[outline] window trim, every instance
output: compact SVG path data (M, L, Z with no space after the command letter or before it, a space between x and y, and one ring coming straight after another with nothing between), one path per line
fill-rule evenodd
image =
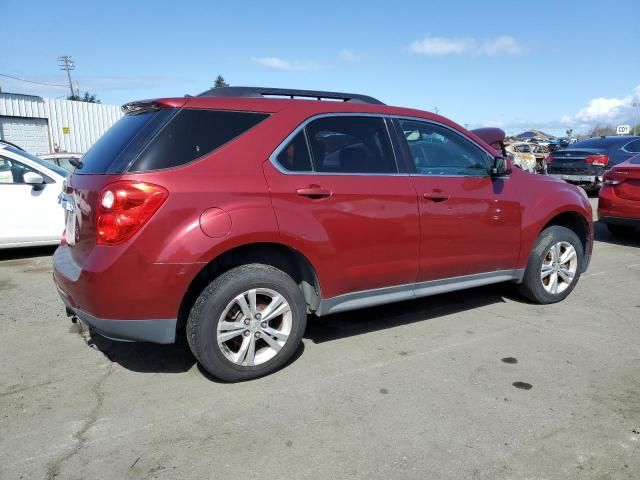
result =
M340 112L334 113L325 113L314 115L306 119L300 124L280 143L269 157L270 163L281 173L285 175L343 176L370 176L374 177L387 176L408 176L408 173L400 173L401 169L398 160L398 153L393 139L393 135L389 127L389 122L386 120L393 117L393 115L372 113ZM319 119L332 117L372 117L382 119L394 159L394 163L396 167L396 173L362 173L340 172L320 172L315 169L315 161L310 146L306 126L313 121ZM304 128L304 135L307 141L307 147L311 157L312 171L290 171L283 168L277 161L278 156L295 136Z
M398 136L402 131L400 121L402 120L419 122L438 126L450 131L466 140L473 145L486 154L488 160L496 157L481 145L472 139L464 135L455 129L443 123L418 117L406 116L391 116L397 121ZM409 175L417 177L444 178L492 178L487 168L486 175L468 175L456 174L438 175L422 174L417 172L414 161L410 154L408 143L401 135L398 141L403 142L403 151L407 161L410 171Z
M628 142L621 147L621 150L627 153L633 154L637 154L640 153L640 151L636 152L632 152L626 149L630 144L635 142L638 141L640 142L640 138L636 138L638 139L634 139Z

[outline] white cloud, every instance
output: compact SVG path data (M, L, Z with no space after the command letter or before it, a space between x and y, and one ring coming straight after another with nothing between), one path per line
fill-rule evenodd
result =
M290 61L278 57L270 56L268 57L252 57L252 62L263 67L283 71L297 71L318 70L324 68L324 66L314 62L308 62Z
M526 47L520 42L514 38L506 35L491 39L480 40L470 37L443 37L427 35L423 38L415 41L409 45L409 51L415 54L433 56L460 55L476 55L489 56L512 55L520 55L526 51Z
M354 63L359 62L365 60L365 56L350 49L345 49L340 50L340 59L345 62L350 63Z
M610 98L600 97L590 100L586 106L578 110L577 114L562 117L562 123L568 126L580 128L590 128L599 124L614 125L619 123L633 121L638 112L634 110L633 104L640 101L640 84L633 89L631 93L621 98L612 97Z

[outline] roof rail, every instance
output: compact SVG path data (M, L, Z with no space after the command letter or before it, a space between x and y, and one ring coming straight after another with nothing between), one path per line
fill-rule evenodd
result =
M21 151L25 151L23 148L18 145L15 144L10 142L3 139L0 139L0 144L11 146Z
M338 92L290 89L282 88L256 87L242 87L223 87L210 89L196 96L199 97L248 97L252 98L277 97L283 97L320 100L324 99L331 100L341 100L345 102L376 104L384 105L384 103L375 98L366 95Z

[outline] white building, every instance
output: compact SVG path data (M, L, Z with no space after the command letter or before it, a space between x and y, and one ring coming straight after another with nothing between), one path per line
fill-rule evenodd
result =
M83 153L112 125L123 115L119 106L55 99L51 99L28 95L8 93L0 93L0 139L17 145L34 154L41 154L53 152L57 144L59 151Z

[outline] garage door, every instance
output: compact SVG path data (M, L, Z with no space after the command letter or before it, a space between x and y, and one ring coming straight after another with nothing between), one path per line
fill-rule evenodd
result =
M27 118L0 116L0 139L10 142L21 147L27 151L34 154L39 154L48 153L50 149L49 145L47 119L39 118Z

